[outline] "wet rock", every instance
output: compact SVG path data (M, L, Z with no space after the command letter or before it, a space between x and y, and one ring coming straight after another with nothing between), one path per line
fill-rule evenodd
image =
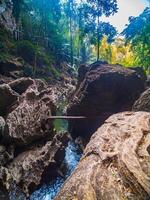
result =
M3 85L0 85L0 114L1 116L5 116L6 115L8 110L12 105L13 104L16 102L19 96L16 92L11 89L9 85L5 84L1 84Z
M133 107L133 111L145 111L150 112L150 88L148 89L143 93L141 95L138 100L134 103Z
M124 113L116 114L112 116L106 121L104 125L100 127L97 131L92 137L84 152L84 154L74 172L73 173L64 184L61 190L57 196L56 196L55 200L61 200L65 199L72 200L74 199L79 200L87 199L85 200L114 200L118 199L131 200L146 200L150 199L150 122L150 114L146 112L126 112Z
M13 81L9 83L9 85L12 89L13 90L19 94L20 94L20 95L26 91L29 87L30 86L34 84L34 80L30 78L26 78L24 77Z
M7 132L5 133L4 138L5 141L11 141L17 145L22 146L28 145L32 143L34 141L47 137L52 137L53 135L53 124L47 123L46 119L51 116L55 114L56 108L54 103L48 90L43 91L40 93L36 90L29 88L24 95L22 100L20 100L19 104L12 112L8 114L6 122L7 126L6 127Z
M27 196L39 185L44 181L42 180L48 179L50 180L57 175L58 175L57 172L58 168L63 160L65 155L65 148L68 142L68 136L65 134L57 134L52 141L47 142L44 146L35 148L31 150L27 151L24 152L19 155L7 166L9 171L13 178L13 180L22 190Z
M78 116L86 116L88 119L76 120L69 120L69 130L74 138L81 136L85 138L89 139L93 132L95 132L100 125L111 115L118 112L130 110L132 109L132 106L135 101L144 90L144 81L139 77L135 71L121 67L122 66L116 65L102 64L101 62L97 62L90 66L88 71L84 79L77 90L72 98L67 111L67 115Z

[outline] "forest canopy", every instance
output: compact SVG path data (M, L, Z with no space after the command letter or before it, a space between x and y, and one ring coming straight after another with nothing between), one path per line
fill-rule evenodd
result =
M59 69L62 63L66 63L70 66L72 70L76 70L76 67L83 63L87 63L99 60L105 60L109 63L114 64L118 63L125 66L141 66L148 72L150 64L150 8L146 8L138 17L129 17L129 22L121 34L118 33L116 28L108 22L102 22L102 16L106 16L108 17L116 14L118 10L117 0L79 0L13 0L13 15L15 18L17 25L17 29L15 30L14 37L17 42L16 46L16 50L19 56L23 57L26 62L39 67L44 64L48 68L52 65Z

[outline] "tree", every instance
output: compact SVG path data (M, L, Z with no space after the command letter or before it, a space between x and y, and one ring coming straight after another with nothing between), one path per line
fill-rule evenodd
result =
M117 12L118 8L117 7L117 1L115 0L87 0L87 1L89 4L91 16L92 19L93 17L93 21L96 21L97 43L97 60L99 60L99 58L100 54L99 56L100 51L99 53L100 39L100 30L99 32L101 24L100 22L100 18L103 14L107 16L107 17L111 15L112 13L112 15Z
M65 13L66 15L69 20L68 19L69 23L69 27L70 43L70 63L72 67L74 63L74 53L73 40L74 24L77 15L76 11L76 7L77 5L76 0L68 0L64 5L65 9L64 7Z
M124 30L122 33L125 37L128 43L131 43L133 52L134 52L137 65L145 67L146 70L150 65L150 32L149 34L150 27L150 23L149 25L150 19L150 8L146 8L142 14L137 17L133 18L129 18L129 24Z

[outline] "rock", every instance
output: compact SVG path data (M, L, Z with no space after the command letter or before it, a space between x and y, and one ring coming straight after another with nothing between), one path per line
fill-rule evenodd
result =
M88 71L83 81L77 90L72 98L70 103L68 107L67 114L73 116L86 116L88 119L76 120L69 120L69 132L71 132L72 136L76 138L76 137L81 136L85 138L89 139L93 132L95 132L100 125L111 115L118 112L131 110L132 106L135 101L144 90L144 81L139 77L135 71L117 65L101 64L101 62L97 62L90 66Z
M12 0L1 0L0 3L0 24L2 25L8 30L9 30L12 34L15 29L16 31L16 23L12 13L13 11L13 4Z
M146 81L147 77L146 78L146 73L142 67L130 67L130 69L136 71L137 75L143 80Z
M13 72L19 71L18 72L22 70L23 69L23 65L21 61L17 59L12 59L10 60L4 61L0 61L0 74L4 75L5 76L11 77L11 75L14 79L14 75L10 74Z
M17 145L18 146L24 146L28 145L37 140L48 137L52 137L54 132L53 129L53 123L47 123L47 118L52 115L55 115L56 107L52 99L51 94L51 89L49 90L50 89L45 90L40 93L35 89L29 88L27 90L22 97L24 99L20 100L19 104L12 112L8 114L6 122L6 130L7 130L4 136L4 140L7 141L11 141Z
M40 79L36 79L34 80L38 90L40 92L43 90L47 89L48 86L47 86L46 82Z
M80 85L80 83L84 80L85 76L88 71L88 66L84 64L83 64L79 67L78 72L78 85Z
M0 169L0 188L4 190L9 190L11 187L13 180L12 176L8 169L5 167L1 166Z
M147 78L146 83L146 85L149 89L150 85L150 75L148 75Z
M30 86L34 84L34 80L30 78L26 78L24 77L13 81L9 83L9 85L12 89L13 90L19 94L20 94L20 95L26 91L29 87Z
M5 116L7 113L7 112L12 105L13 104L16 102L19 96L18 94L11 89L9 85L5 84L1 84L3 85L0 85L0 114L1 116Z
M122 200L146 200L150 199L150 114L146 112L126 112L113 115L106 121L104 125L100 127L97 131L92 137L84 152L84 154L75 170L72 174L67 180L64 184L61 190L56 197L55 200L61 200L65 199L70 200L97 200L117 200L115 199Z
M10 77L4 76L0 74L0 86L2 84L6 84L14 80Z
M141 95L138 100L134 103L133 107L133 111L143 111L150 112L150 88L148 89L143 93Z
M0 138L2 138L4 132L5 126L5 121L2 116L1 118L0 116Z
M2 145L0 147L0 167L3 166L4 166L9 162L13 160L14 156L14 146L12 145L8 146L10 147L6 147Z
M26 151L22 153L17 157L7 166L9 171L13 178L13 180L22 190L27 196L39 185L46 179L52 180L57 175L57 171L64 158L65 154L65 148L68 142L68 136L65 134L59 134L54 137L53 141L51 141L47 142L44 146L35 148L31 150Z

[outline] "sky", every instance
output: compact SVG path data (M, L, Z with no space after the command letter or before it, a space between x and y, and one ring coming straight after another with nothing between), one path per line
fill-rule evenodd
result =
M142 13L142 12L149 4L147 0L117 0L118 2L118 14L117 12L114 16L106 17L102 17L102 21L108 22L117 28L119 34L120 33L121 33L125 27L126 24L128 24L128 18L131 16L137 16Z

